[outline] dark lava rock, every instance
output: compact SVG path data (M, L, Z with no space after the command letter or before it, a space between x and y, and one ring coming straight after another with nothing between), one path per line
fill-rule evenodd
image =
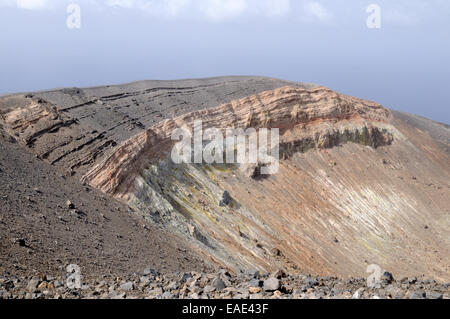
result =
M224 191L223 196L222 194L222 199L220 200L219 205L220 207L224 207L230 205L232 200L232 199L228 191Z
M394 278L392 274L388 272L384 272L381 278L381 280L387 282L389 284L393 282L394 280Z

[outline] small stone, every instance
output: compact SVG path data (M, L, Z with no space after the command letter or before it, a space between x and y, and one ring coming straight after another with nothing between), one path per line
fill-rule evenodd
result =
M75 207L75 205L69 200L66 201L66 206L70 209L74 209Z
M277 290L273 293L273 297L278 298L283 294L278 290Z
M129 282L125 283L121 285L120 284L120 289L123 291L130 291L134 289L134 284L132 282Z
M261 288L259 287L249 287L248 289L251 294L256 294L261 292Z
M404 292L400 288L393 285L390 285L386 287L386 293L393 298L402 298L404 294Z
M11 289L15 287L13 286L15 286L13 281L9 280L7 280L7 281L3 283L3 288L7 290L6 291L10 290Z
M425 294L423 291L414 291L410 293L408 298L411 299L424 299L426 295Z
M158 276L159 274L159 272L151 268L152 267L148 267L144 269L143 274L143 275L147 276L149 275Z
M168 285L167 286L165 289L166 290L175 290L179 288L179 283L175 281L172 282Z
M126 298L126 294L125 292L119 293L118 293L115 291L114 291L109 295L111 299L124 299Z
M27 290L31 292L34 292L37 288L40 282L38 278L33 278L28 282L27 286Z
M430 291L428 292L426 292L426 298L429 299L443 299L443 294L438 292Z
M40 281L45 281L47 280L47 276L43 273L39 273L38 276Z
M282 254L281 250L275 247L271 249L270 252L272 255L278 257L282 255Z
M226 287L225 283L224 282L220 277L216 277L213 282L213 287L214 285L215 289L219 291L225 289Z
M48 288L47 287L47 283L45 282L43 282L39 284L37 288L41 290Z
M185 274L182 274L180 281L182 283L186 282L189 279L193 277L192 274L188 273L183 273Z
M141 276L139 280L140 285L143 287L145 287L149 285L151 281L151 279L147 276Z
M266 280L265 279L263 286L265 291L274 291L279 289L280 287L280 283L278 279L272 277Z
M399 281L403 284L410 282L409 281L407 277L404 277Z
M318 285L318 283L317 279L309 277L307 277L304 281L304 283L302 287L308 289L310 289L317 285Z
M149 290L148 297L153 298L161 298L163 294L163 289L160 287L154 289L150 291Z

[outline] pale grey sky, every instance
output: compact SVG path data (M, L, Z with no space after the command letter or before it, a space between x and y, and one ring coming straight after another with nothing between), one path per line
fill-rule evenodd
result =
M71 86L85 86L111 84L146 79L170 79L230 75L262 75L297 81L314 82L344 93L377 101L388 107L422 115L438 121L450 123L450 43L450 0L385 0L381 1L343 0L152 0L0 0L0 33L2 46L0 52L0 93L17 92ZM365 23L369 15L365 10L373 2L381 7L381 29L369 29ZM81 29L67 29L68 3L79 4L81 11Z

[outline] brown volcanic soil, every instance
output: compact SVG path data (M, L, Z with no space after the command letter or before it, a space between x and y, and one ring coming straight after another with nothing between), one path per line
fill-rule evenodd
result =
M80 265L84 276L100 278L104 275L128 275L149 267L162 271L186 271L212 269L177 238L160 230L129 211L127 207L108 196L81 184L77 179L66 175L58 168L36 158L17 143L13 143L0 132L0 273L20 276L38 273L51 274L64 274L66 266L72 263ZM81 213L77 213L67 207L66 200L71 201ZM24 240L21 246L18 240Z

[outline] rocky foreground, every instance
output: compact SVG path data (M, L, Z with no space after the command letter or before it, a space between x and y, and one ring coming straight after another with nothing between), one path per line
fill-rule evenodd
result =
M235 276L224 270L217 273L205 274L194 272L185 273L161 274L151 269L146 269L143 273L133 275L128 278L106 278L83 282L81 288L68 288L73 282L62 277L52 277L43 275L25 278L12 278L0 277L0 299L450 299L450 283L441 284L434 281L415 278L404 278L396 281L390 273L384 273L377 288L369 288L365 279L355 279L343 280L332 277L317 277L305 275L287 275L281 271L271 274L260 275L259 272L249 272Z

